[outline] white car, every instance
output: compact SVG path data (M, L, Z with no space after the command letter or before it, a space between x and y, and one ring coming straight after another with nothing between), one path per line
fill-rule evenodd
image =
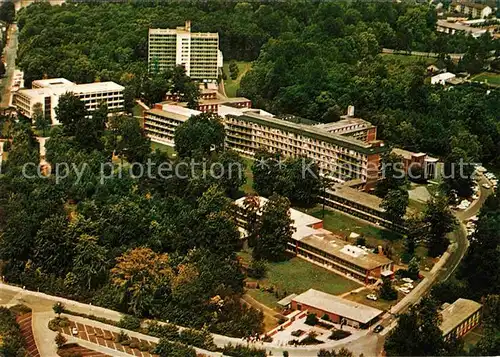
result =
M405 277L406 278L402 278L401 280L407 283L413 283L413 280L411 278Z
M403 286L403 287L408 289L412 289L414 288L413 284L409 283L405 283Z
M73 327L72 330L72 335L77 336L78 334L78 329L75 327Z
M367 296L366 294L366 298L373 301L377 301L378 299L376 295L372 294L368 294Z
M399 289L400 291L406 294L410 293L410 290L407 288L403 287Z
M492 187L488 184L484 183L483 185L482 183L482 187L486 189L490 189Z

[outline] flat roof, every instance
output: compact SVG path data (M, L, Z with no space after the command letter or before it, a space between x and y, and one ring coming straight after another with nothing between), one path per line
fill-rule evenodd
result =
M314 289L309 289L309 290L297 296L292 300L298 303L303 304L328 312L344 317L348 319L362 323L368 323L383 313L383 311L361 304L319 291Z
M294 298L298 296L298 295L294 293L292 294L291 294L281 300L276 303L281 306L285 306L289 305Z
M305 237L318 232L317 230L311 227L311 226L315 224L322 223L322 219L317 218L292 208L288 211L293 222L292 226L296 229L292 236L293 239L299 240ZM264 197L259 196L259 210L262 210L264 206L268 201L268 199ZM234 202L237 206L242 208L246 197L241 197Z
M83 84L78 84L76 85L72 88L74 92L100 91L119 90L117 91L124 90L124 87L116 83L111 81L106 81L108 82L99 82Z
M356 189L345 185L335 185L332 191L330 188L326 191L331 194L344 199L348 201L354 202L378 211L381 212L385 212L383 208L381 207L382 199L376 196Z
M170 35L185 34L189 34L194 37L212 37L217 38L219 37L218 33L200 32L191 32L190 30L186 30L185 27L178 27L175 29L151 28L149 28L149 34Z
M470 32L473 33L482 32L486 32L485 29L477 28L465 25L461 23L456 22L452 22L445 20L441 19L437 21L437 26L454 29L460 31Z
M74 85L74 83L64 78L54 78L50 79L46 79L38 80L33 81L33 84L36 84L43 87L53 86L60 85Z
M393 148L392 151L393 153L403 157L405 159L410 159L415 156L422 156L427 154L421 152L417 153L416 153L406 150L398 148Z
M393 261L385 256L376 254L368 250L355 246L333 234L321 233L316 233L300 239L300 242L311 246L341 259L352 263L366 270L372 270L391 263Z
M342 117L344 118L336 122L320 124L319 124L315 126L324 130L330 131L342 129L345 129L350 126L355 125L360 125L363 127L358 129L374 127L371 123L363 119L354 117Z
M372 146L371 144L349 137L334 133L331 133L315 126L298 124L284 120L246 112L244 115L237 117L239 119L292 132L296 133L298 135L306 136L332 143L364 154L371 154L380 153L386 151L385 146Z
M152 108L144 112L147 114L149 114L148 113L163 117L176 120L181 121L183 122L188 120L190 116L189 116L175 112L162 110L163 109L161 109Z
M472 300L460 298L453 303L447 306L441 313L442 320L440 328L443 332L444 337L451 332L461 323L469 317L480 309L482 305Z

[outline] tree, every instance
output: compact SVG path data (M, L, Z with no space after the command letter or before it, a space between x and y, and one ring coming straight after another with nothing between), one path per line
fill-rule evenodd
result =
M13 1L3 1L0 7L0 20L4 21L10 24L14 22L15 18L15 5Z
M424 211L424 216L423 220L426 224L428 228L427 238L428 253L430 257L435 257L443 253L448 248L449 241L446 237L446 235L454 230L457 224L455 217L449 208L446 197L442 196L434 197L428 200Z
M246 183L246 178L245 174L246 168L246 163L237 153L231 150L225 150L220 154L212 164L212 176L229 197L235 197L240 187Z
M290 158L285 161L285 176L289 184L282 186L283 191L283 195L287 196L294 205L310 206L316 203L320 188L320 183L319 166L311 159L303 157L299 157L297 158Z
M54 341L59 349L60 348L67 342L66 336L65 338L61 333L62 332L58 332L55 338L54 337Z
M0 61L0 77L3 77L5 75L6 71L6 67L3 61Z
M413 257L410 261L408 267L408 277L414 280L418 280L419 276L419 272L420 268L418 259L417 257Z
M36 103L33 107L33 119L36 129L40 131L42 135L43 136L47 136L48 129L50 128L51 124L50 118L46 118L43 111L43 107L41 103Z
M382 156L382 179L378 181L375 190L375 194L380 197L384 197L388 194L390 190L395 190L400 188L406 185L406 176L403 165L402 161L402 157L396 154L388 152Z
M54 313L56 313L59 318L62 312L63 314L65 307L61 302L60 302L58 302L54 304L52 308L53 308Z
M172 80L172 87L171 92L174 94L179 95L181 101L187 103L187 107L193 109L197 109L198 105L198 100L201 94L200 89L197 83L192 81L186 74L185 70L183 66L177 66L173 69Z
M425 223L423 221L421 216L412 215L406 219L407 235L406 233L405 245L407 253L411 256L414 254L419 242L426 236L427 228Z
M128 301L130 308L130 312L140 316L149 311L152 305L152 301L155 295L157 290L169 284L173 277L173 273L169 263L169 258L167 254L157 254L148 248L140 247L127 252L118 258L115 266L111 271L111 283L121 289L122 289L124 296Z
M146 136L144 131L139 122L136 118L128 116L119 116L112 119L111 124L114 131L115 139L114 147L116 154L124 157L130 163L144 163L151 150L151 146L150 139Z
M288 199L284 197L275 194L270 197L268 201L264 205L258 228L258 237L253 252L254 259L264 259L274 261L279 261L284 259L288 243L295 229L292 225L293 221L290 217L290 203Z
M397 326L390 334L386 340L384 346L387 356L435 356L444 355L447 347L439 327L439 316L436 302L428 297L424 297L419 304L415 306L408 312L400 315Z
M75 275L76 279L81 283L81 286L90 290L102 284L105 280L107 273L107 249L99 245L98 244L98 238L85 234L79 237L75 247L75 255L73 261L73 267L72 271Z
M393 222L398 223L402 221L409 203L409 195L407 191L402 189L390 189L382 201L381 206L385 211L387 218Z
M284 175L284 167L281 162L282 159L278 153L273 153L260 149L255 152L253 166L252 164L253 182L253 189L262 196L267 197L271 196L274 193L282 193L283 188L286 184L283 179Z
M224 148L225 131L221 119L217 114L211 113L203 113L191 117L186 121L177 127L175 131L175 148L180 158L195 158L208 157L212 151L219 152Z
M231 62L230 60L229 67L230 75L231 79L236 80L239 74L239 69L236 62L233 59Z
M253 195L248 195L244 198L243 207L239 210L244 217L244 228L247 233L247 238L249 247L254 247L256 243L258 237L258 233L259 217L258 213L260 209L260 200L259 196Z
M383 277L382 279L383 283L380 290L380 296L382 299L391 301L392 300L396 300L398 295L396 290L395 289L392 285L392 281L387 277Z
M69 136L75 136L79 129L79 125L85 121L88 114L84 103L77 97L72 93L65 93L59 97L58 106L55 108L56 118L63 126L64 133Z

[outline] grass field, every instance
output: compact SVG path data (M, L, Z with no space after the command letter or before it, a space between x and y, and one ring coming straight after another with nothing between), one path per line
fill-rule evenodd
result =
M500 86L500 74L488 72L483 72L471 78L472 81L474 81L486 83L493 86Z
M237 62L239 72L238 76L235 81L230 78L229 66L229 62L224 62L223 69L227 76L227 80L224 81L224 85L227 97L236 97L237 91L239 89L240 85L241 78L251 69L252 64L249 62Z
M319 204L315 208L303 210L307 213L318 218L322 218L324 222L324 228L333 232L336 233L347 236L352 232L379 239L394 241L394 240L398 240L402 237L397 233L376 227L363 221L339 212L331 210L325 210L323 215L323 210Z
M296 257L289 260L282 262L268 264L267 276L264 279L258 280L260 287L269 287L273 286L282 296L285 292L288 294L295 293L299 294L311 288L317 289L335 295L341 294L354 289L360 287L361 285L318 266ZM281 297L277 298L274 294L256 289L249 289L248 294L269 307L274 308L276 303ZM249 259L249 252L240 252L239 254L244 260Z
M256 192L253 189L253 174L251 168L253 164L253 160L245 158L243 158L247 166L245 172L246 182L241 188L244 194L252 194Z
M175 157L176 155L176 153L174 147L159 143L155 142L151 142L151 147L152 151L156 151L154 150L158 149L165 152L170 156L168 157Z

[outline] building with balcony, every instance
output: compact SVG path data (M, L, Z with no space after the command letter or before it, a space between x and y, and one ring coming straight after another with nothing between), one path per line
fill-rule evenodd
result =
M222 53L219 49L219 37L218 33L199 33L191 32L191 21L186 21L184 27L178 27L175 29L149 29L148 62L149 70L153 72L159 72L171 69L179 65L184 67L188 76L196 80L216 80L223 63Z
M90 113L95 110L103 103L107 104L109 112L120 112L124 110L124 102L123 93L124 87L113 82L100 82L85 84L77 84L63 78L58 78L54 79L38 80L32 82L32 89L21 89L14 93L13 100L13 104L20 113L31 119L34 117L34 108L37 103L42 104L42 109L46 117L51 119L53 125L60 124L56 117L55 109L58 105L60 96L67 93L72 93L84 102L86 109Z
M367 191L372 189L379 178L380 164L380 155L387 150L381 141L376 140L376 128L366 121L346 116L338 122L331 125L309 125L279 118L262 110L248 108L232 102L232 98L217 100L214 106L213 110L222 117L226 133L226 146L242 155L249 158L253 157L258 150L264 149L271 152L279 152L285 157L304 157L312 159L318 165L321 175L326 176L336 183L343 183L347 181L360 180L362 187ZM164 104L160 103L144 114L144 125L146 132L152 139L172 146L175 128L191 116L200 112L185 108L181 111L176 109L178 103Z

